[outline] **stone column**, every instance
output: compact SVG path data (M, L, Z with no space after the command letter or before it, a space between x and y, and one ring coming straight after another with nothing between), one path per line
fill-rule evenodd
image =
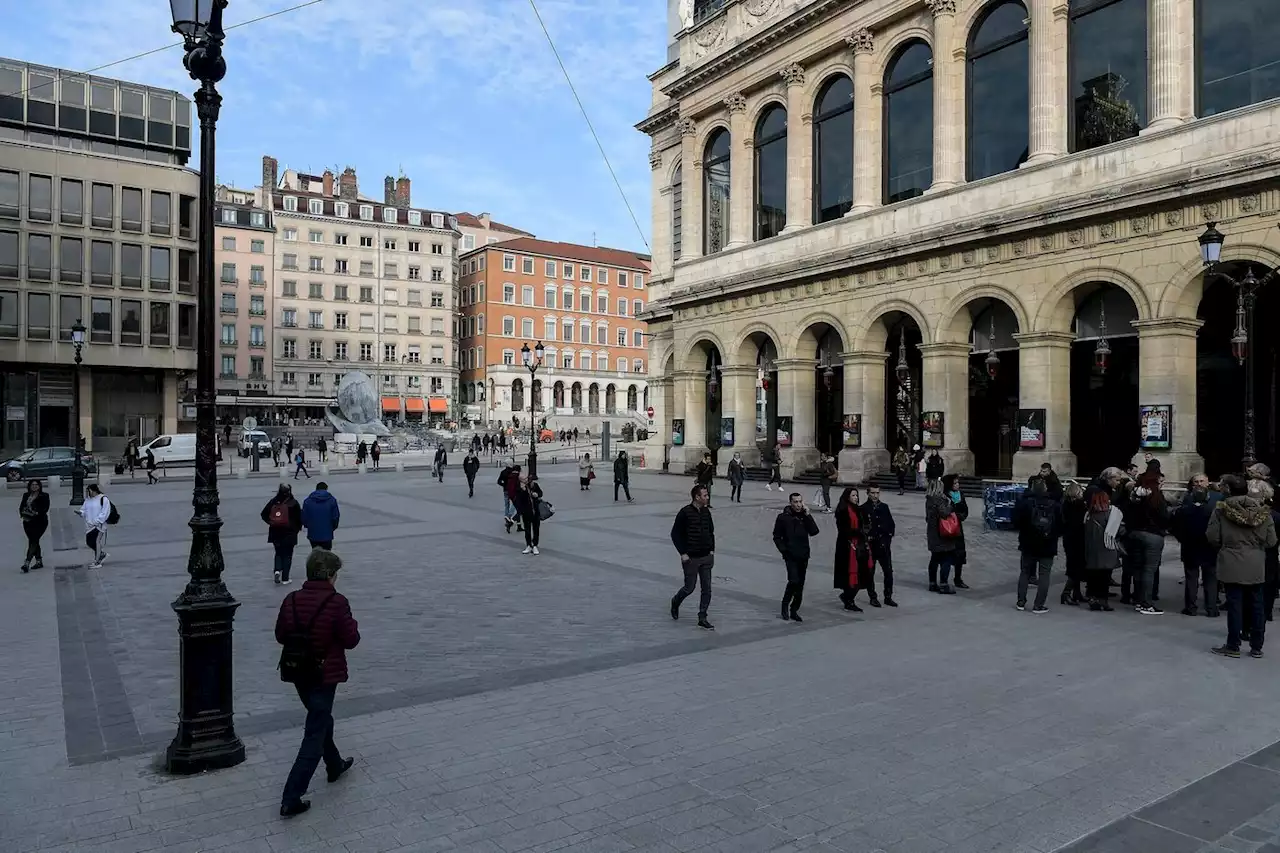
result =
M839 468L840 482L853 485L865 482L877 472L887 470L890 462L890 455L884 443L885 387L885 367L888 356L887 352L844 352L842 356L844 367L844 413L861 414L862 447L842 449L839 454Z
M734 446L722 448L718 455L718 471L721 476L725 475L729 461L735 452L741 454L743 463L748 467L757 467L760 463L760 454L755 439L755 394L757 379L757 368L753 366L721 366L722 398L721 418L734 418Z
M706 431L706 415L707 401L706 374L702 371L688 371L678 374L678 381L683 380L685 408L685 465L696 465L708 448L708 437Z
M1180 125L1192 114L1191 97L1194 79L1194 41L1190 33L1194 26L1193 0L1149 0L1148 48L1149 64L1150 117L1143 133L1155 132Z
M686 458L693 458L686 451L688 438L686 410L687 410L688 386L691 380L688 374L677 371L672 378L673 389L672 398L672 409L666 422L669 465L669 471L676 473L684 473L686 469ZM683 420L686 424L683 443L679 445L673 444L671 435L673 420Z
M670 420L673 415L667 405L667 393L673 381L669 376L659 378L650 378L647 383L649 391L649 405L653 407L654 411L648 439L645 443L646 468L653 470L660 470L666 449L670 444Z
M1042 462L1049 462L1060 476L1074 476L1077 472L1077 459L1071 448L1071 348L1076 336L1065 332L1015 333L1019 346L1019 409L1045 409L1045 448L1017 450L1013 456L1012 475L1014 480L1022 481L1037 473Z
M944 413L944 445L940 452L946 463L946 472L969 475L974 473L974 457L968 446L969 358L971 350L969 343L939 343L919 346L923 361L923 394L922 411L940 411Z
M724 248L732 248L753 242L753 213L754 139L746 109L746 98L741 94L734 94L723 100L730 114L730 188L728 242Z
M1190 475L1203 469L1203 459L1197 452L1197 333L1202 325L1202 321L1175 318L1134 321L1139 334L1139 405L1172 405L1172 447L1168 450L1153 450L1151 454L1161 461L1162 472L1171 483L1184 483ZM1144 468L1141 451L1134 456L1134 462ZM1133 424L1137 429L1139 412L1133 412Z
M702 257L703 203L703 186L701 152L697 151L697 125L692 119L681 119L678 126L681 136L682 149L681 160L682 194L682 242L681 261Z
M1067 151L1067 124L1063 98L1067 88L1067 46L1068 36L1067 5L1056 0L1030 0L1029 8L1030 86L1030 134L1029 157L1023 166L1032 166L1062 155Z
M805 101L805 73L803 67L794 62L781 70L780 75L785 82L787 91L787 176L786 223L782 233L789 233L812 224L812 164L813 160L812 105Z
M177 373L171 371L163 373L163 418L162 429L165 434L174 434L178 433L179 409L181 404L179 399Z
M925 0L933 15L934 137L934 174L930 192L951 188L964 181L964 152L963 125L965 88L964 83L964 51L955 49L953 44L956 12L956 0Z
M876 207L882 198L881 173L883 109L882 105L883 81L874 75L874 37L869 29L861 28L845 40L854 52L854 67L853 86L854 98L853 203L847 217Z
M781 450L783 478L793 478L816 465L819 455L815 441L815 389L816 373L815 362L810 359L786 359L777 361L779 389L779 417L790 417L792 421L791 445Z
M671 234L671 187L666 183L663 153L658 150L651 150L649 156L651 171L651 199L653 199L653 208L651 212L651 222L653 269L664 271L669 275L673 264Z

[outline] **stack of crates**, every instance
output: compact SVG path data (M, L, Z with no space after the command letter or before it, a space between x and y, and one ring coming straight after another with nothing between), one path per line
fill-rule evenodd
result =
M1014 506L1026 491L1027 486L1023 484L989 485L984 491L984 509L983 516L986 527L993 530L1013 530L1012 514Z

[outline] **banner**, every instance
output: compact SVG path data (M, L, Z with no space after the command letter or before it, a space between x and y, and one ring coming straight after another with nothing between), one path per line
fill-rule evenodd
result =
M733 447L735 442L735 419L732 417L721 417L721 423L720 446L725 447Z
M787 447L791 446L792 440L792 417L788 416L778 417L777 424L777 445L781 447Z
M1018 447L1022 449L1043 449L1046 445L1045 427L1046 419L1046 409L1019 409L1017 413Z
M926 411L921 413L921 419L922 447L932 449L944 449L944 413L940 411Z
M1142 405L1140 409L1140 447L1145 450L1169 449L1171 445L1172 434L1172 405Z
M847 448L859 448L861 445L861 414L844 414L842 424L843 446Z
M671 437L673 446L682 446L684 443L684 419L672 419L672 430Z

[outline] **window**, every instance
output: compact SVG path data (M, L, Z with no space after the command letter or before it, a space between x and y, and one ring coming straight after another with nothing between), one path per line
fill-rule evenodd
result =
M431 294L431 307L438 308L444 307L444 294L439 291L433 291Z
M31 174L28 180L29 188L27 218L34 221L52 221L53 197L52 177ZM129 228L130 223L124 223L125 230L141 230L141 191L125 189L125 193L137 193L137 228Z
M510 316L505 316L502 320L502 335L509 337L514 336L515 330L515 318Z
M171 307L169 302L150 302L149 344L153 346L170 346L170 329ZM261 327L253 327L259 330L259 337L261 337Z
M296 309L287 308L282 310L282 325L286 327L295 327L297 324L297 314Z
M555 318L544 319L544 332L543 337L545 340L552 341L556 340L557 324Z
M503 255L503 271L514 271L515 267L515 257L511 255Z
M581 370L590 371L592 368L592 355L587 352L579 353L579 367Z
M408 332L411 334L421 334L422 330L421 327L421 318L414 316L408 317Z
M572 342L574 339L574 324L572 320L567 318L562 320L562 332L561 339L566 342Z
M421 267L410 265L408 268L408 280L421 280Z
M237 276L236 263L224 262L221 265L221 271L220 280L224 283L235 283L238 281Z
M433 335L442 335L445 331L443 318L432 318L431 321L430 333Z
M131 244L122 244L120 248L120 258L121 286L126 288L141 289L143 278L143 250L142 246Z
M172 286L172 262L170 248L153 246L150 248L149 265L149 289L155 291L170 291Z
M194 348L195 326L195 305L179 304L177 308L178 321L177 328L177 343L180 348Z
M236 378L235 355L221 355L220 378L231 379Z
M534 320L531 318L522 318L521 323L521 336L525 338L532 338L534 335Z
M95 183L91 187L91 226L101 228L111 228L114 223L114 189L112 185ZM0 215L3 215L3 175L0 173Z
M236 327L234 323L223 323L221 326L221 343L224 345L232 345L236 343Z
M250 211L250 224L256 227L265 227L265 213L261 211ZM186 215L179 214L182 221L181 227L183 231L183 236L189 236L189 227L185 224Z
M1280 96L1280 30L1273 5L1264 0L1239 0L1230 4L1213 3L1197 0L1194 30L1197 40L1196 116L1209 116Z
M105 298L92 298L91 306L90 341L94 343L112 343L113 338L112 315L112 300Z
M644 367L642 359L634 359L632 363L633 365L633 372L637 374L644 374Z
M29 233L27 237L28 246L27 267L27 278L34 281L49 281L52 277L52 238L49 234ZM72 273L82 277L83 261L83 248L81 240L70 238L62 238L60 245L60 261L64 261ZM80 260L76 259L75 254L82 256Z
M728 238L730 213L729 203L730 189L730 136L727 130L719 129L709 139L704 152L704 180L703 184L704 216L703 254L713 254L723 249Z
M323 243L323 232L316 230L309 230L309 242L314 243Z
M344 341L338 341L334 343L334 356L335 360L342 361L348 360L348 343Z
M373 262L362 260L360 263L359 275L363 277L371 277L374 275L373 266Z
M334 318L334 328L337 329L344 330L348 329L348 312L340 311L335 313Z
M297 240L297 228L285 228L282 237L284 241L293 242Z
M556 301L557 291L554 285L549 285L544 288L544 307L554 309L556 306Z
M412 253L419 253L421 250L420 245L420 241L410 240L407 245L408 245L408 251Z
M407 363L421 363L421 350L419 345L409 345L407 353Z
M336 301L348 301L348 285L334 285L334 294L333 299Z
M265 359L261 356L250 356L250 378L256 378L260 379L265 378Z
M312 256L309 259L309 270L313 272L324 272L323 262L323 258Z
M398 327L398 319L396 315L392 314L383 314L383 332L396 332Z
M409 388L421 388L421 376L408 376L407 379L407 383Z
M632 316L637 316L643 312L644 306L642 300L632 300Z
M592 268L585 266L581 266L579 270L580 280L584 282L592 282Z
M360 344L360 361L372 361L372 352L373 344L365 342Z
M1026 159L1029 141L1029 51L1027 11L1018 0L1007 0L990 7L972 30L967 51L967 179L971 181L1014 170Z
M17 172L0 170L0 217L15 219L20 217L20 203L19 176ZM108 221L100 227L111 227L110 215L108 212ZM94 185L96 189L100 185Z
M464 250L469 250L474 249L475 245L474 236L472 235L464 235L463 240Z
M230 293L221 293L220 313L227 314L235 314L237 310L236 301L236 294L232 292Z
M397 248L397 241L394 239L384 239L383 244L384 250L391 251L395 251Z
M63 178L60 182L60 221L64 224L81 225L83 221L84 205L83 192L83 183L78 180Z
M349 274L348 259L335 259L334 264L334 273L337 274L344 275Z
M266 312L265 307L265 299L263 295L255 294L250 297L251 301L249 311L250 315L261 316L265 316Z
M398 304L398 291L394 288L384 288L384 304Z
M619 298L617 301L617 316L626 316L628 312L628 300L625 298Z
M617 341L616 345L622 347L627 346L627 330L624 328L618 328L616 337Z
M562 357L562 367L565 369L573 369L574 363L574 354L570 352L564 354Z
M78 296L60 295L58 300L59 310L59 341L72 341L72 327L78 321L82 321L84 316L82 298ZM17 320L16 313L17 309L16 301L10 309L14 312L12 322L14 326L12 336L17 336ZM2 319L4 307L2 298L0 298L0 319ZM194 310L194 306L185 306L190 308Z
M265 346L265 330L263 326L259 325L252 325L250 328L250 338L249 342L251 347L261 347Z
M350 216L348 202L340 202L335 203L334 211L336 217L347 218Z
M367 221L373 221L373 207L370 205L360 205L359 210L359 219Z
M604 314L608 314L608 297L607 293L602 293L597 295L597 313ZM588 296L585 304L589 304L589 298Z
M323 311L313 310L308 312L309 314L309 328L316 329L323 329Z
M151 196L151 233L158 235L169 235L172 230L172 200L169 193L158 192L152 191Z
M323 202L318 199L308 199L308 212L312 215L323 215Z
M348 235L344 233L334 233L334 245L348 245Z
M885 137L883 201L890 203L921 196L933 181L933 58L929 46L922 41L911 41L902 48L891 62L885 79L883 100ZM1024 80L1028 70L1024 66L1018 77Z
M287 196L283 200L283 210L291 212L297 212L297 197Z
M534 261L532 258L524 257L521 259L522 269L522 273L528 275L533 275L534 271Z
M604 345L608 343L608 325L597 325L596 329L595 342L600 345Z
M282 296L289 297L296 297L297 293L297 282L293 280L283 280L282 285Z
M296 386L297 383L296 378L296 371L283 371L281 374L281 383L286 386Z
M323 283L319 282L309 282L308 289L309 299L323 299Z
M373 303L373 287L369 286L361 286L359 294L359 301L363 303Z
M292 339L284 339L282 342L282 346L283 352L282 357L288 359L293 359L297 357L297 349L296 340Z
M27 294L28 301L27 312L27 338L37 340L51 340L51 298L49 294L32 292ZM11 296L3 293L0 297L0 328L10 323L3 318L5 311L5 304ZM12 312L16 314L16 294L12 294L14 301ZM11 324L16 327L17 319L15 315Z
M252 265L250 269L250 283L256 285L265 285L265 268L260 265Z
M532 285L524 285L522 288L522 304L526 306L532 306L535 304L534 299L534 289Z
M620 373L625 373L627 369L628 362L626 358L618 358L617 361L617 365L616 370Z
M853 156L853 92L852 81L847 75L837 74L823 85L816 100L813 119L814 171L813 179L814 223L832 221L841 217L852 208Z
M634 276L634 286L636 289L640 289L644 287L643 274L637 272Z
M623 288L628 287L628 277L627 273L623 271L618 271L618 287Z
M574 265L569 263L562 264L562 278L570 280L574 279Z
M515 350L505 349L503 352L503 365L513 365L515 361Z
M18 233L11 231L0 231L0 278L18 279L19 275L19 252Z
M1071 89L1071 151L1081 151L1135 136L1146 123L1147 89L1147 3L1142 0L1094 0L1071 3L1069 38Z
M309 343L309 359L314 360L319 360L323 359L323 345L322 341L312 340Z
M285 253L282 257L282 268L288 270L294 270L298 269L297 260L297 255Z
M562 308L565 310L573 310L574 304L574 292L571 288L567 288L563 291L562 298Z
M431 281L436 282L443 282L443 270L440 268L433 268L431 272Z
M432 346L430 352L431 364L444 364L444 351L443 346Z
M382 211L383 215L383 221L389 223L397 223L397 209L393 207L383 207Z
M322 386L323 382L323 374L318 372L310 372L308 375L308 386L313 388Z
M221 241L221 246L223 251L236 251L236 238L233 236L224 236Z
M373 248L373 237L368 235L362 235L359 239L359 245L363 248Z
M398 264L394 263L384 263L383 278L399 278L398 268Z
M507 283L503 285L503 303L508 304L515 304L515 284Z

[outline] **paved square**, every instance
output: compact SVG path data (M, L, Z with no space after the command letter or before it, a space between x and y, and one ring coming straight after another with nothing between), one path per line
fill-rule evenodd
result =
M349 655L353 680L339 691L337 741L359 763L340 785L313 784L313 812L289 823L277 817L279 791L300 737L301 710L275 671L274 617L284 592L270 580L271 552L258 513L276 485L270 478L222 481L226 581L241 603L236 620L236 710L250 759L236 769L180 780L156 772L156 759L174 730L177 688L177 623L169 605L185 582L190 491L181 482L109 488L125 519L112 533L107 568L88 572L76 518L56 519L45 546L51 569L26 575L0 571L0 640L8 652L0 692L0 850L9 851L500 851L958 851L1275 851L1280 850L1280 688L1272 659L1225 661L1205 653L1226 627L1221 619L1090 613L1055 605L1046 617L1013 610L1017 546L1012 536L967 526L970 591L948 597L927 594L920 499L889 496L900 528L895 550L898 607L846 614L831 589L832 521L820 516L801 626L774 618L785 577L768 533L784 497L751 483L743 504L715 499L718 544L711 634L694 628L695 599L675 623L665 611L680 577L668 530L690 484L682 478L636 474L634 504L614 503L607 481L582 493L569 466L548 466L542 479L558 513L543 528L541 557L522 556L520 536L503 532L494 470L484 468L473 500L456 470L440 485L419 472L331 476L344 514L334 547L347 563L339 582L360 622L363 643ZM5 554L21 554L15 492L5 492L11 524L0 531ZM1176 560L1165 569L1165 603L1179 596Z

